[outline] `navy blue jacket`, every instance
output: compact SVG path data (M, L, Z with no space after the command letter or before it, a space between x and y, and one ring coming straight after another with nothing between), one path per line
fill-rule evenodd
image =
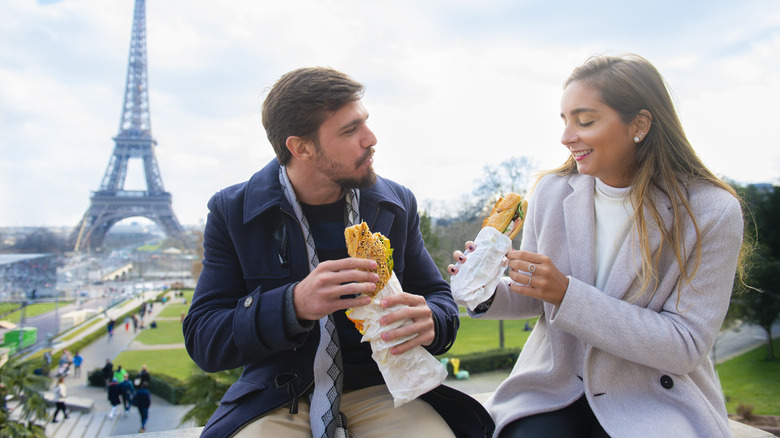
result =
M133 404L140 409L148 409L151 404L151 399L149 391L145 388L141 387L135 394L133 400Z
M243 367L243 374L227 391L218 408L204 429L202 436L229 436L249 422L277 408L296 402L313 385L313 364L319 337L319 325L290 339L284 334L283 299L285 290L308 275L309 269L303 233L291 207L284 197L278 179L279 163L274 159L248 181L225 189L215 194L208 203L209 213L204 233L204 252L203 267L183 329L188 353L204 371L211 372ZM426 250L420 232L416 200L409 189L379 176L374 187L360 191L360 216L372 230L388 237L394 249L394 270L405 292L424 295L436 322L436 341L426 349L435 355L446 352L454 341L459 324L458 311L449 287Z

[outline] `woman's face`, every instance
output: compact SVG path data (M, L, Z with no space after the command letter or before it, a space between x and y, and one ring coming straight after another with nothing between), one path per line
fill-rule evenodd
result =
M636 145L633 139L638 133L633 123L624 123L617 112L601 101L600 93L590 85L582 81L576 81L569 84L564 91L561 102L561 116L565 125L561 141L568 149L576 162L579 173L599 178L605 183L614 187L628 187L631 182L631 171L635 156Z

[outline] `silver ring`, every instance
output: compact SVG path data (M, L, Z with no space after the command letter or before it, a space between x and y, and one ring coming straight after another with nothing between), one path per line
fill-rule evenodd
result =
M532 262L530 265L529 263L529 267L528 270L530 273L534 273L535 271L535 266Z
M531 287L532 279L532 275L533 274L529 275L529 282L524 286Z

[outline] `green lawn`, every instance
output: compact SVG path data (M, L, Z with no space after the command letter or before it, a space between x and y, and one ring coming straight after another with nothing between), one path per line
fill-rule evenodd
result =
M19 308L21 304L15 303L0 303L0 315L4 315L6 313L11 312L11 311Z
M481 320L473 319L467 316L460 316L460 328L455 343L449 351L446 356L457 356L500 348L499 341L499 320ZM522 348L531 332L524 330L525 322L528 321L532 327L537 319L533 320L504 320L504 329L505 348Z
M187 314L191 303L194 292L192 289L185 289L183 292L183 297L176 297L172 298L169 304L160 312L159 317L166 317L170 318L174 317L179 318L182 313ZM182 304L182 299L186 299L186 304Z
M717 369L726 398L727 412L734 413L740 404L754 406L753 413L759 415L780 415L780 357L780 339L775 339L773 345L776 358L774 361L767 361L767 346L763 345L745 354L718 365Z
M174 300L163 309L158 315L158 317L168 318L175 317L177 318L180 317L182 312L186 315L188 311L190 306L188 300L188 304L174 304L177 302ZM179 300L182 298L178 298Z
M135 340L148 345L173 344L184 343L184 340L181 323L177 320L171 321L157 321L157 328L152 329L148 327L140 332L135 339Z
M142 365L146 364L150 374L159 373L184 380L188 377L196 370L196 366L184 348L178 349L154 350L135 350L125 351L119 354L113 361L114 366L121 365L124 369L140 370Z
M24 309L26 318L37 316L55 310L55 306L60 309L66 305L71 303L73 301L61 301L58 303L36 303L28 306ZM21 319L21 309L4 317L3 319L13 323L19 323Z

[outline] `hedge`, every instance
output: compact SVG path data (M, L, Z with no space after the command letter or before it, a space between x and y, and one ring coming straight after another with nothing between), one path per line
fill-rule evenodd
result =
M507 369L511 369L514 365L520 353L521 348L511 348L509 349L498 349L464 355L458 357L460 361L459 369L467 371L472 374ZM452 364L448 362L447 367L449 375L453 375L453 368ZM438 357L439 359L452 358L452 356L446 354Z
M148 388L150 392L164 399L172 404L180 404L186 389L184 382L178 379L165 375L155 373L151 378ZM104 380L102 369L94 369L88 373L88 382L89 386L100 387L105 387L105 378ZM128 373L132 382L138 377L138 371L127 369Z

